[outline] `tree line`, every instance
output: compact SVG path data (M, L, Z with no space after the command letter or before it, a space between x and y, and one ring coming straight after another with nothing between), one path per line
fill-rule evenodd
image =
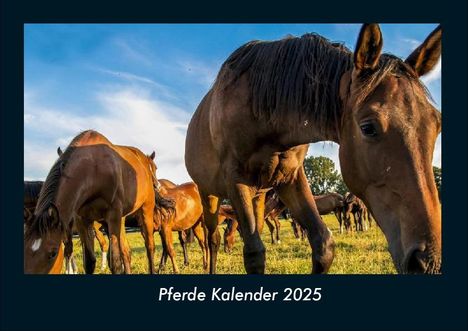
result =
M304 169L311 189L314 195L319 195L331 192L336 192L343 195L349 191L341 175L335 167L335 163L330 158L322 156L310 156L304 159ZM442 169L433 165L433 172L438 192L440 198L442 182Z

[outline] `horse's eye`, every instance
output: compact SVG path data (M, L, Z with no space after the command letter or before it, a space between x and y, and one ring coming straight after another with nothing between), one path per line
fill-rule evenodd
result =
M49 258L50 260L54 259L57 255L57 251L55 250L51 251L49 254Z
M374 124L368 122L360 125L360 128L363 135L369 137L374 137L377 135L377 131L374 125Z

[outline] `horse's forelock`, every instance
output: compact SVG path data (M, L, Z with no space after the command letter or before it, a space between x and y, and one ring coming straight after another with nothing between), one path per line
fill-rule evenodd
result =
M27 240L34 238L42 238L47 235L52 231L57 231L61 232L62 238L66 238L67 228L63 222L59 219L55 222L50 222L50 217L47 210L44 210L40 213L35 213L32 221L27 224L25 233L23 237Z

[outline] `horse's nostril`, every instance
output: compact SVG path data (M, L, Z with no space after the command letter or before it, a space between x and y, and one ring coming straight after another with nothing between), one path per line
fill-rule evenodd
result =
M411 254L408 260L407 265L407 272L410 273L425 273L427 268L427 254L423 251L416 249Z

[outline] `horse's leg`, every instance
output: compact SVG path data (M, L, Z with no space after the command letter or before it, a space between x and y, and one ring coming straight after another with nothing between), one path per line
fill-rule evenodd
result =
M359 228L362 233L364 231L363 226L362 213L363 212L359 211L357 213Z
M226 228L225 228L223 236L224 242L224 251L225 253L229 253L230 252L229 241L228 243L229 235L232 225L232 220L228 220L227 217L225 220L227 224Z
M92 225L92 222L87 221L80 219L75 224L80 236L80 238L82 245L83 263L84 269L86 274L93 274L95 269L96 260L94 250L94 233Z
M73 247L72 234L72 230L67 234L67 238L64 243L64 247L65 265L65 274L75 274L75 270L73 268L74 257L73 256Z
M293 230L293 233L296 239L299 239L300 237L300 236L297 223L296 222L293 218L291 221L291 225Z
M326 273L329 269L333 261L335 244L331 232L321 218L317 209L316 204L306 178L303 167L299 167L296 180L289 184L281 185L277 191L281 199L286 205L302 227L307 231L307 235L312 249L312 273Z
M276 239L274 235L274 231L275 231L273 222L272 222L270 217L266 217L268 218L265 218L265 222L267 226L269 229L272 244L276 244L277 243L275 239Z
M185 231L186 239L186 243L190 244L191 243L194 241L194 234L192 229L189 229Z
M173 268L173 272L176 274L180 273L175 260L175 251L173 247L173 242L172 229L168 226L164 224L166 222L163 222L162 226L161 231L164 235L166 244L167 255L168 254L171 260Z
M339 233L342 234L343 230L341 215L341 214L340 210L336 210L335 209L334 214L337 219L339 223Z
M102 233L100 229L101 225L99 222L94 222L93 225L94 230L96 239L97 239L101 249L101 271L105 270L107 266L107 253L109 245L108 244L103 233Z
M159 267L157 272L158 274L164 271L166 262L167 260L167 245L165 237L165 232L164 234L161 227L159 231L162 246L162 250Z
M108 225L109 237L109 246L110 244L109 257L110 262L109 264L112 274L119 274L123 273L121 253L120 249L121 245L120 242L121 238L122 220L123 220L122 215L118 208L116 209L110 209L107 213L105 219Z
M145 244L148 262L148 266L149 274L155 274L154 261L154 252L155 248L154 243L154 222L153 218L154 212L154 204L150 203L145 203L142 207L142 212L141 227Z
M233 206L237 213L239 224L242 232L244 243L243 251L244 261L244 266L248 274L263 274L265 269L265 248L260 236L257 226L257 222L256 217L260 217L262 208L260 199L254 199L254 188L245 184L237 182L238 183L230 183L228 194Z
M233 219L229 219L230 224L228 228L226 228L225 237L224 235L225 243L225 252L229 254L232 250L235 242L235 236L237 232L238 227L238 223L237 221Z
M276 218L274 218L275 225L276 237L276 241L278 244L281 243L280 236L280 231L281 225L279 220L277 216Z
M261 234L263 230L265 218L265 204L266 192L261 192L263 193L258 193L253 197L252 201L254 212L256 223L256 227L259 234Z
M179 241L182 247L184 258L184 265L187 266L189 265L189 262L187 248L188 237L185 232L186 231L178 231L178 233Z
M122 260L124 266L124 270L125 274L131 274L131 251L126 234L125 223L125 218L124 216L121 220L120 241L120 248Z
M202 222L198 222L192 229L194 231L192 231L198 242L202 250L203 258L203 269L206 270L208 269L207 257L208 255L208 247L206 243L205 236L205 231Z
M203 220L205 224L207 231L208 246L210 255L209 264L209 271L212 275L216 273L216 267L217 255L220 244L220 234L217 228L218 226L218 214L220 203L219 198L213 195L210 195L200 191L200 195L203 207Z

